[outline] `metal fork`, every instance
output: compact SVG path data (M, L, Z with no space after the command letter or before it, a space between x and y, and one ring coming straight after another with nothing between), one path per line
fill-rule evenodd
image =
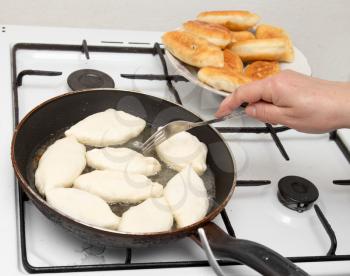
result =
M171 122L161 127L141 145L141 150L143 154L147 154L155 147L179 132L189 130L193 128L215 123L227 120L232 118L241 117L245 115L245 109L243 108L221 118L217 118L200 122L193 122L180 120Z

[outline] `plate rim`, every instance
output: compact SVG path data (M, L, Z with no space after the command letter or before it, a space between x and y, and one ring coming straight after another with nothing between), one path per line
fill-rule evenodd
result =
M193 75L187 67L191 65L187 65L183 62L177 58L169 51L165 47L165 55L176 71L176 73L186 78L189 82L202 88L206 91L225 97L228 96L235 92L227 92L216 89L202 82L194 74ZM312 70L310 65L306 57L300 49L293 45L293 48L296 56L302 57L298 61L303 63L303 70L294 70L308 76L312 76ZM291 63L283 63L281 64L291 65L295 64L296 60ZM289 69L287 68L282 70Z

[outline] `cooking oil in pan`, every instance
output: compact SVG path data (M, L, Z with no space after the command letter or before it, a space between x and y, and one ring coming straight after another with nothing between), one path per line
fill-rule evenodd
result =
M34 175L38 165L40 158L47 148L49 146L55 142L55 141L64 137L64 133L67 128L55 132L45 141L39 145L36 149L33 150L31 157L31 162L28 163L27 171L27 175L29 183L36 191ZM203 181L206 188L210 203L208 212L215 207L215 186L214 175L209 166L205 173L201 177ZM157 182L165 186L168 181L178 172L170 168L163 162L159 160L154 152L149 155L157 159L161 163L162 169L157 175L148 177L153 181ZM121 146L132 149L136 151L140 151L140 145L151 135L152 131L151 125L147 125L143 132L137 137L131 140L127 143ZM138 204L118 203L109 205L114 213L119 216L131 207ZM89 171L95 170L87 165L83 172L84 173L91 172ZM86 146L87 151L96 147Z

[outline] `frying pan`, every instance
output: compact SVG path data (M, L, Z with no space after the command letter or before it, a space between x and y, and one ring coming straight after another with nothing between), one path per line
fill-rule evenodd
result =
M159 98L136 92L112 89L95 89L68 93L51 99L36 107L24 117L15 129L12 142L11 155L13 165L16 175L23 190L36 206L46 217L67 229L81 239L89 243L109 247L120 247L127 248L152 246L167 243L188 236L200 244L197 230L203 227L210 245L216 257L230 258L247 265L264 275L308 275L287 259L270 249L264 246L251 241L233 238L228 235L211 221L221 212L233 194L236 183L236 169L233 157L220 134L213 128L209 126L192 129L191 133L208 146L207 163L214 175L215 183L215 204L201 221L187 227L163 232L138 234L117 232L88 225L74 219L49 206L36 189L34 184L29 175L28 167L33 161L33 151L48 140L58 130L67 128L91 114L113 108L127 112L140 117L155 128L174 120L200 121L202 119L181 106Z

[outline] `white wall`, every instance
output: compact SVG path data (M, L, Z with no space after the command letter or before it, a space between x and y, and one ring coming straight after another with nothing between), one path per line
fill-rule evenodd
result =
M165 31L176 27L182 22L196 16L200 11L218 9L247 9L260 14L264 22L283 26L291 35L294 42L312 62L313 66L322 66L324 70L316 75L325 78L343 80L350 80L350 71L349 67L350 53L350 0L344 0L227 0L223 1L205 0L89 0L0 0L0 24L58 26L104 28ZM327 66L333 69L327 71ZM320 72L317 67L315 72Z
M312 25L315 18L325 18L324 24L329 24L349 13L350 1L346 0L245 0L238 1L232 0L221 1L207 0L86 0L0 0L0 24L7 24L43 25L56 26L87 27L130 29L164 30L175 27L182 21L195 16L199 11L215 9L248 9L261 15L264 21L281 24L291 29L302 31L303 20L307 25Z

